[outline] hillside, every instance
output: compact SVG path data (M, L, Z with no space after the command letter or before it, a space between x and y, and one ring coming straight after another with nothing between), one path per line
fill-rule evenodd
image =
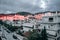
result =
M32 15L32 13L26 12L17 12L17 14L24 15Z

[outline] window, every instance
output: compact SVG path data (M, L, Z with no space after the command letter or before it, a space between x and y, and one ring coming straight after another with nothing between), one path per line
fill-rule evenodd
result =
M60 34L60 30L58 30L58 34Z
M49 22L53 22L53 18L49 18Z
M58 37L57 40L60 40L60 37Z
M50 25L53 26L53 25L54 24Z
M50 28L50 26L47 27Z
M20 20L14 20L13 19L14 23L18 24L18 21Z

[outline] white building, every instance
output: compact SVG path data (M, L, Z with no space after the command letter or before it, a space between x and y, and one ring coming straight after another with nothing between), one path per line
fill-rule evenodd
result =
M48 16L48 15L43 17L41 23L40 21L40 25L39 29L43 29L45 26L47 31L48 37L48 39L51 40L60 40L60 14L58 14L56 13L58 12L54 13Z
M4 23L14 26L19 26L20 27L21 26L23 22L20 20L10 20L12 21L7 20L2 22L6 22Z
M29 19L24 21L23 25L22 23L23 29L25 31L29 31L30 30L37 29L35 28L36 26L36 19L32 18Z

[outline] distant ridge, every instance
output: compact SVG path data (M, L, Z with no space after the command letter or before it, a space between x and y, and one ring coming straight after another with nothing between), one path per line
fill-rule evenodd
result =
M15 14L26 15L32 15L32 13L26 12L18 12Z
M52 13L57 13L55 12L60 13L60 11L46 11L44 12L38 12L34 14L29 12L20 12L14 13L10 13L4 14L6 13L0 13L0 15L13 15L17 14L25 16L29 15L33 15L44 14L49 12Z

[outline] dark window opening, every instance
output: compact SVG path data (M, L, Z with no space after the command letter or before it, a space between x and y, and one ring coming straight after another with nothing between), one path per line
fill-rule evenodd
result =
M59 38L56 39L59 40L60 40L60 36Z
M60 34L60 30L58 30L58 34Z
M49 22L53 22L53 18L49 18Z
M47 27L50 28L50 26Z

